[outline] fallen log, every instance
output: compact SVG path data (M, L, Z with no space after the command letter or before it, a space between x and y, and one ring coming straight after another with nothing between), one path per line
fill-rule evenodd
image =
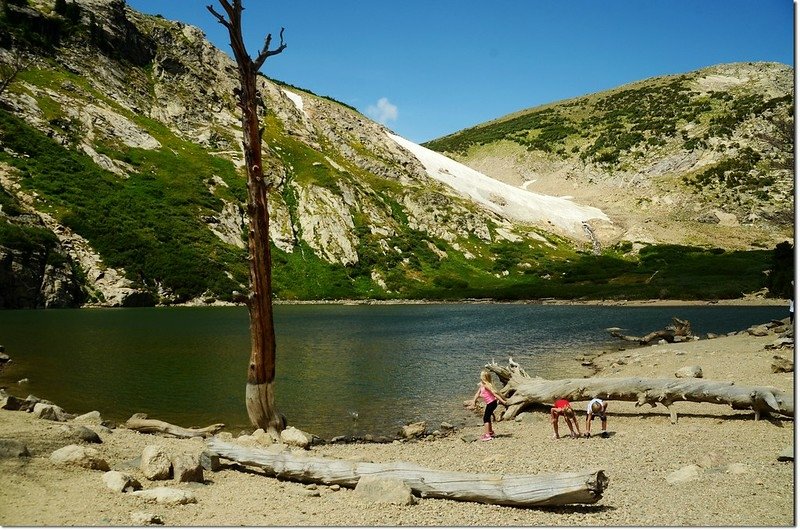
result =
M124 427L133 430L144 433L159 433L181 438L207 437L212 436L220 431L224 428L224 424L216 424L201 428L185 428L162 421L153 419L148 419L146 414L138 413L125 422Z
M544 475L488 474L477 474L427 469L408 462L376 463L350 461L300 455L287 452L275 452L228 443L212 437L207 443L208 447L220 457L246 465L259 467L277 478L305 483L331 485L335 484L354 489L361 477L403 480L417 496L520 507L551 506L574 504L593 504L600 500L609 480L602 470Z
M737 385L733 382L708 380L695 378L643 378L637 377L615 378L594 378L551 380L531 377L512 366L505 367L492 363L485 366L497 375L505 386L499 392L507 397L507 407L502 416L503 420L513 419L519 412L536 404L549 405L559 398L580 401L595 398L636 402L636 406L648 404L654 407L659 403L668 408L675 402L682 401L705 403L726 404L737 410L754 410L757 420L764 412L794 417L794 394L771 387L754 387ZM677 422L675 410L670 410L672 421Z
M692 336L691 323L687 320L683 320L673 316L672 324L667 326L663 329L654 331L643 336L635 336L625 335L620 332L619 328L609 328L608 331L613 337L632 342L637 342L641 345L646 345L657 339L662 339L669 343L678 341L677 337L687 338Z

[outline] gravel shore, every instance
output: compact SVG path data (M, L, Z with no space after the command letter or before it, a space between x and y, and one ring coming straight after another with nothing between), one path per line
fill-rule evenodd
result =
M465 442L462 438L481 434L481 418L445 437L380 444L365 443L313 445L306 454L331 458L379 462L403 461L441 470L481 473L537 474L603 469L610 483L597 504L525 509L427 498L407 506L370 503L352 489L305 485L271 478L259 469L226 464L217 472L206 471L204 484L146 480L136 462L146 445L159 445L172 454L199 453L206 448L202 439L175 439L118 428L108 431L88 424L99 433L104 443L93 445L112 468L136 477L145 489L166 486L191 492L198 502L184 505L153 504L128 493L116 493L105 486L102 471L59 466L49 460L52 452L68 444L62 422L43 420L25 412L0 410L0 439L25 443L31 457L0 457L0 523L4 526L136 526L142 512L172 526L794 526L794 461L778 461L778 456L794 442L794 420L785 418L755 420L753 412L733 410L726 405L680 402L673 405L679 416L675 425L665 407L636 407L634 403L611 401L608 409L609 438L553 440L549 417L543 410L528 411L514 421L496 423L497 438L488 442ZM742 333L724 337L607 352L592 357L598 376L672 377L681 366L700 365L704 379L730 381L747 386L767 385L793 393L794 373L773 373L771 367L774 354L793 359L793 349L766 349L778 338L772 330L766 337ZM585 402L574 402L583 429ZM676 481L674 473L683 470L690 477Z

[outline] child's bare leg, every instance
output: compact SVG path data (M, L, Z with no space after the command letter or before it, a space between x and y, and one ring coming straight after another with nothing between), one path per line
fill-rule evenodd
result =
M553 429L554 433L553 437L556 439L559 439L558 426L558 419L559 409L551 408L551 422Z

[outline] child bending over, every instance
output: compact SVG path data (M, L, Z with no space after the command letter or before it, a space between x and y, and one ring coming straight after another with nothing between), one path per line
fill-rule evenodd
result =
M563 416L570 431L570 437L575 438L581 436L581 434L576 415L571 406L570 402L566 399L561 398L556 400L553 407L551 409L551 421L554 433L552 438L559 439L558 420L559 416Z

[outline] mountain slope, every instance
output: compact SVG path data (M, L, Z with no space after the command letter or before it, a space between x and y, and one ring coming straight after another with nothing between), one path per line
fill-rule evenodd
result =
M122 0L82 0L69 4L40 0L8 0L0 14L0 65L26 65L0 94L0 258L0 307L35 307L233 302L247 289L245 189L239 116L234 95L237 69L229 57L209 44L197 28L132 11ZM275 297L279 299L485 298L524 299L548 297L730 297L761 288L771 252L735 253L697 248L647 247L635 256L625 244L613 245L619 222L602 207L509 186L398 137L344 104L262 76L260 80L265 174L273 187L269 198ZM20 270L40 271L33 279L20 281Z
M713 245L728 248L768 248L793 237L793 69L785 65L770 63L743 63L714 66L685 74L654 78L599 93L529 109L426 143L427 147L443 153L487 175L517 187L546 194L570 196L578 202L599 208L611 217L615 230L600 233L605 242L666 243Z

